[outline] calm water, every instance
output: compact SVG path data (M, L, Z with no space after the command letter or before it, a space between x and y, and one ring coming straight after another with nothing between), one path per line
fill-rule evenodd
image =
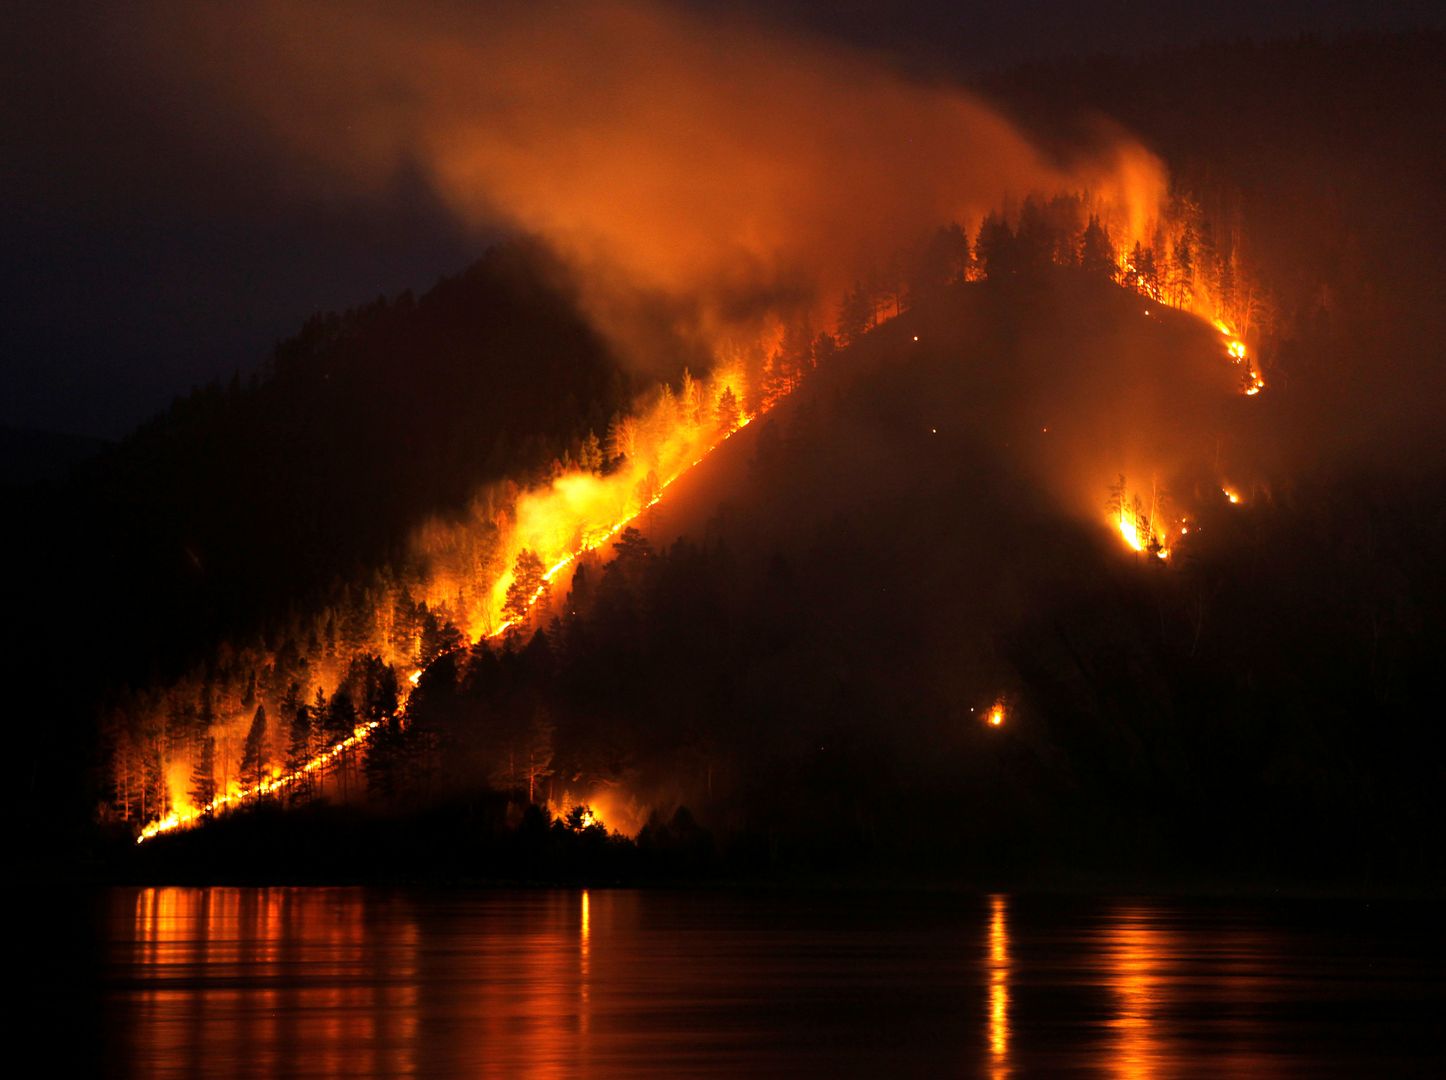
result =
M1131 900L1046 901L1002 896L593 891L424 893L354 889L163 889L111 891L101 909L101 1044L109 1070L140 1075L552 1076L823 1075L1377 1075L1436 1072L1444 988L1433 912L1421 906L1298 903L1251 906Z

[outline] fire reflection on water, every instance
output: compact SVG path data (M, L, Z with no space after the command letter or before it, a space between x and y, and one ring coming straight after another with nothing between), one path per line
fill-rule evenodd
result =
M147 1074L225 1075L229 1071L271 1074L297 1067L298 1061L283 1060L281 1047L305 1046L305 1066L324 1073L415 1074L412 1052L417 1035L418 931L410 920L388 918L384 935L369 924L367 906L349 901L346 890L147 888L135 893L131 939L116 943L124 950L115 959L145 979L134 1000L134 1022L128 1027L132 1060ZM297 980L293 974L304 962L312 972L324 969L325 979Z
M1000 1078L1021 1075L1375 1075L1382 1049L1374 1012L1387 995L1419 995L1440 983L1421 947L1438 929L1413 910L1366 928L1356 912L1279 927L1249 908L1129 901L988 898L961 906L953 896L827 897L599 890L450 891L217 889L113 889L102 912L106 970L102 1046L113 1072L148 1076L407 1075L496 1077L742 1075L950 1075L959 1070ZM1434 1028L1424 1024L1398 1045L1406 1068L1440 1058ZM1280 1018L1286 1001L1301 1001L1303 1012ZM1350 1026L1356 1008L1365 1008L1369 1021Z
M1166 1058L1165 1049L1157 1035L1157 1022L1165 991L1161 975L1166 966L1168 942L1158 924L1147 912L1131 907L1119 912L1106 932L1105 947L1108 958L1107 983L1115 997L1113 1070L1116 1075L1132 1080L1160 1075Z
M988 935L989 963L989 1003L987 1029L987 1037L991 1053L991 1077L1000 1078L1007 1076L1009 1071L1009 984L1010 970L1007 898L999 893L990 896L990 917Z
M581 1032L586 1034L590 1026L590 897L588 889L583 889L581 895L581 907L579 945L579 972L580 1006L579 1027Z

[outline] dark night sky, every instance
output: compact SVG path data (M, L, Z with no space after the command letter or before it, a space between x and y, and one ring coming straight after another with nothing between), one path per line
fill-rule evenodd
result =
M253 368L276 340L317 309L340 308L407 288L425 289L441 274L457 271L479 252L487 237L462 230L421 182L401 177L383 197L333 196L313 177L288 169L210 116L205 102L171 80L150 77L136 22L88 5L36 4L9 16L0 54L4 80L0 101L0 197L5 208L0 218L0 357L0 425L117 437L192 385ZM693 6L780 11L783 22L888 50L919 71L960 73L1061 53L1128 52L1213 38L1278 36L1441 24L1439 5L1428 0L1262 4L1251 0L1183 5L1055 0L1021 3L863 2L697 3Z

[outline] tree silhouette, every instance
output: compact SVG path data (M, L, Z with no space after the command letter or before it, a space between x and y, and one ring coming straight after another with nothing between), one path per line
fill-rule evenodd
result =
M1080 243L1079 258L1080 267L1088 274L1105 277L1113 277L1116 271L1115 252L1106 232L1095 215L1091 215Z
M543 565L539 556L530 549L524 549L518 554L513 571L513 579L507 590L502 611L503 618L514 627L522 627L533 605L533 600L545 586Z
M266 777L267 769L267 752L266 745L267 719L264 703L257 707L243 745L241 768L241 781L244 787L254 787L260 785Z
M731 388L725 387L718 400L716 413L718 428L721 433L729 433L736 429L739 425L741 417L738 400Z
M865 333L874 325L875 317L874 304L865 286L856 282L853 288L845 292L840 305L838 320L838 331L846 344L852 344L860 340Z
M316 752L314 723L311 709L300 701L300 688L298 684L292 683L294 694L289 691L281 716L289 722L288 741L285 763L288 773L298 774L291 784L294 796L304 796L310 793L311 786L310 775L300 772Z
M983 219L975 243L975 257L985 279L997 280L1014 271L1017 263L1015 237L1008 224L1001 216L991 212Z
M189 792L192 803L207 814L213 813L211 806L217 795L215 779L215 759L216 741L214 735L207 734L201 741L198 756L192 767Z
M423 667L429 666L438 657L461 647L464 642L463 634L447 619L434 613L423 604L420 607L421 612L417 661Z

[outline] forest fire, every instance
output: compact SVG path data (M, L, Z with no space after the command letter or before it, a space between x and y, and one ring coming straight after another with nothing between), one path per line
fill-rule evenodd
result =
M135 5L32 5L9 21L5 244L11 264L0 470L11 511L10 863L41 900L22 937L23 1028L56 1073L518 1074L943 1074L1418 1073L1439 1070L1439 918L1426 898L1446 895L1446 735L1435 716L1446 627L1446 454L1441 436L1446 247L1437 242L1446 29L1398 13L1238 4L1120 18L1080 5L701 4L684 0L375 0L141 1Z
M1214 318L1213 324L1225 338L1227 354L1231 361L1242 368L1242 392L1247 396L1255 396L1265 388L1265 382L1263 376L1250 360L1246 344L1224 320Z
M549 492L534 495L529 507L533 523L550 516L563 519L555 530L583 538L543 571L537 584L519 596L515 584L521 578L516 572L500 580L492 592L502 594L507 618L477 636L481 640L498 639L525 622L536 605L547 595L550 583L585 552L597 549L615 538L643 513L657 505L674 482L699 464L721 444L748 425L754 416L738 411L733 387L739 383L736 376L721 384L716 396L724 405L712 407L722 416L718 424L701 423L700 393L690 393L688 388L700 385L685 378L684 402L694 404L692 439L675 437L667 453L655 454L651 460L669 462L683 450L695 455L673 468L660 483L652 469L630 502L625 484L630 477L626 472L609 494L624 508L624 516L600 526L589 523L565 495L569 484L556 481ZM158 835L194 825L217 812L285 792L313 774L322 774L350 751L366 743L381 725L379 720L357 725L349 736L325 748L294 769L273 773L268 779L249 785L234 784L223 794L199 806L179 809L145 825L136 837L138 845ZM577 832L602 823L589 804L553 815ZM405 680L409 689L418 687L426 671L417 668ZM767 401L759 408L770 407L775 402Z
M1171 554L1170 529L1165 511L1166 500L1153 484L1148 508L1140 495L1130 490L1123 474L1110 489L1110 498L1107 505L1110 519L1127 547L1135 553L1151 555L1162 561L1168 560ZM1188 520L1183 518L1175 525L1179 535L1184 535L1189 531Z
M146 825L137 836L137 845L160 834L195 824L221 810L230 809L247 802L283 792L299 781L332 765L344 754L365 742L379 726L379 722L374 721L356 727L352 734L304 763L300 768L283 773L274 773L265 781L230 791L199 807L173 812L165 818Z
M370 765L369 756L351 754L384 727L403 731L409 726L408 702L434 664L486 641L524 642L555 611L551 597L585 553L606 547L662 501L673 484L739 431L791 394L831 352L906 311L909 292L984 280L1024 256L1029 228L1038 228L1043 202L1030 200L1015 225L988 214L973 241L962 231L927 273L944 276L933 284L855 282L840 304L834 333L814 334L811 313L775 314L754 337L719 340L712 373L663 384L610 422L601 436L591 432L558 454L548 471L524 484L499 482L481 490L461 518L428 520L416 530L407 560L335 607L282 633L296 643L290 650L256 651L230 659L226 682L214 688L201 671L168 692L143 700L139 737L126 732L125 753L115 756L118 816L141 823L140 841L266 796L309 798L336 782L346 802L346 776ZM1211 294L1197 260L1189 274L1166 259L1167 236L1191 230L1189 221L1141 216L1132 196L1115 191L1119 206L1088 192L1057 196L1050 205L1058 238L1047 246L1046 263L1090 268L1166 307L1193 313ZM1188 526L1153 486L1148 501L1125 488L1123 476L1110 502L1110 523L1129 550L1166 562ZM243 768L245 719L262 702L292 733L284 749L259 715L253 721L257 746L249 768ZM1264 386L1243 339L1222 318L1214 326L1225 338L1227 356L1248 374L1250 394ZM1115 245L1133 240L1134 253L1121 270ZM1159 268L1160 278L1134 273L1131 258ZM1004 725L1002 701L985 718L992 727ZM210 736L216 759L208 765L200 746ZM376 692L387 671L395 688ZM508 755L531 752L514 744Z
M642 515L660 502L666 492L677 480L699 464L719 446L754 418L740 413L730 425L720 428L716 441L704 443L696 455L659 481L652 469L635 488L637 503L603 528L589 528L572 505L566 491L578 477L563 478L555 482L551 491L534 497L529 506L529 513L534 522L562 520L555 530L584 537L577 545L559 556L541 573L540 578L519 606L515 596L509 608L507 594L517 581L523 580L515 569L510 576L499 580L493 591L502 596L504 618L494 628L479 635L483 639L497 638L523 623L531 611L546 594L551 583L583 554L606 545ZM612 485L616 490L611 494L626 505L626 482ZM697 450L696 444L689 443L689 448Z
M1158 490L1152 492L1148 511L1139 495L1128 492L1122 475L1117 484L1110 488L1109 519L1127 548L1138 554L1150 554L1162 561L1168 561L1172 555L1171 533L1178 539L1190 534L1189 518L1183 516L1172 526L1163 511ZM1126 260L1120 272L1121 283L1152 299L1207 320L1223 336L1227 358L1241 369L1241 393L1248 397L1255 397L1266 387L1265 379L1251 359L1247 344L1223 318L1204 316L1192 300L1195 294L1190 288L1178 288L1173 298L1166 296L1154 277L1141 274L1133 261ZM1238 492L1226 485L1222 490L1231 505L1239 505L1242 500ZM1154 266L1137 253L1135 258Z

